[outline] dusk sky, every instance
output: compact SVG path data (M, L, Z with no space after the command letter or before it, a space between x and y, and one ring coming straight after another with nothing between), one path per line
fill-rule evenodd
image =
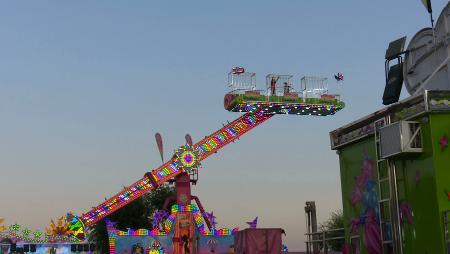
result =
M206 210L214 212L220 227L246 227L246 222L259 215L259 227L282 227L288 235L284 238L290 250L304 250L305 217L304 212L305 201L316 200L319 222L324 221L333 210L341 209L340 179L337 154L330 149L329 132L341 126L382 108L381 99L384 87L384 54L389 42L404 35L410 39L419 30L430 25L428 14L419 0L335 1L301 0L203 1L1 1L0 10L0 217L5 217L7 226L16 222L32 229L44 229L50 221L70 211L80 215L143 176L146 172L159 166L161 162L154 138L156 131L163 135L166 157L170 157L174 149L183 144L185 134L190 132L195 142L219 129L228 120L233 120L241 115L223 110L223 97L227 90L227 72L235 65L256 73L258 87L263 89L266 73L292 74L297 88L303 75L328 76L331 91L341 93L347 107L333 117L276 116L204 161L194 193L200 198ZM447 1L434 0L435 20ZM343 72L346 80L338 85L332 76L337 72ZM408 96L404 89L402 98Z

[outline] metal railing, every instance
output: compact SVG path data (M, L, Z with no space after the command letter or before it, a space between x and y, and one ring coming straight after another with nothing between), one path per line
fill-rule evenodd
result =
M448 210L443 213L444 217L444 237L446 245L447 250L447 254L450 254L450 234L449 230L450 218L450 210Z
M228 86L230 90L230 91L241 90L248 90L248 91L257 89L256 88L256 74L251 72L237 73L230 72L229 74L228 72Z
M310 233L306 233L307 238L306 245L307 250L307 254L316 254L323 253L326 254L330 251L329 249L330 245L334 242L340 242L340 241L344 242L345 238L345 231L343 227L339 229L329 230L318 232ZM316 253L315 252L312 250L316 250Z

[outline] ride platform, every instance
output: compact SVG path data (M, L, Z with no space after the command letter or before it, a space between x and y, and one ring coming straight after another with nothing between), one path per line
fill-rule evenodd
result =
M225 109L232 112L263 112L267 114L281 114L304 115L324 116L333 115L338 111L345 107L345 103L339 99L339 97L332 95L323 95L319 98L304 98L297 96L271 96L243 94L237 94L229 93L225 95L224 104Z

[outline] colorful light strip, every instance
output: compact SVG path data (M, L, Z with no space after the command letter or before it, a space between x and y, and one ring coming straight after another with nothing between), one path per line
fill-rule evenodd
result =
M274 102L252 101L245 102L239 103L233 108L229 111L238 112L263 112L267 114L285 114L308 115L312 115L321 116L332 115L343 108L345 104L343 103L339 104L320 104L298 103Z
M109 254L115 254L116 250L116 240L117 238L115 234L110 234L108 238L109 244Z
M179 212L197 212L199 211L198 207L194 204L192 204L185 206L176 204L171 207L171 214L175 214Z
M117 234L119 236L163 236L167 235L166 232L162 231L161 231L157 228L155 228L151 230L141 229L135 230L129 229L126 231L118 231Z
M130 202L146 193L153 188L148 178L144 177L132 185L121 192L85 214L80 217L86 226L90 226L106 216L122 207Z
M85 240L86 236L84 229L84 226L82 220L80 220L80 218L72 213L67 213L66 217L69 223L69 227L68 228L71 233L69 236L72 237L74 237L80 240Z
M258 125L272 117L272 115L263 114L261 111L256 113L247 113L242 116L234 121L225 126L220 130L196 144L194 147L198 152L202 160L214 153L229 143L234 141L241 136Z
M216 152L228 144L234 141L244 134L260 124L271 117L273 115L268 115L261 113L248 113L243 115L214 133L195 144L193 147L197 152L199 156L199 162ZM179 168L181 167L177 161L173 160L168 162L161 167L153 171L152 174L157 182L160 184L165 182L179 174Z
M211 155L257 126L272 117L273 115L258 112L256 113L246 113L196 144L192 147L199 153L199 162ZM146 176L135 183L118 194L104 202L90 211L84 214L80 217L86 227L90 226L134 200L155 188ZM162 184L173 178L180 173L179 166L174 158L151 172L154 181L158 184Z
M160 168L156 170L152 171L152 175L154 176L157 181L157 182L162 183L166 181L166 179L169 179L173 177L179 173L179 169L180 167L177 161L175 160L173 160L168 163L167 163Z
M164 224L164 229L167 234L169 234L173 225L175 224L176 218L176 214L171 214L166 220Z
M1 233L0 231L0 238L7 238L14 239L17 241L32 243L46 243L50 242L67 243L79 243L84 242L84 238L81 239L76 237L72 234L66 235L61 235L43 234L40 230L33 231L16 223L8 227L9 231L6 231L5 227ZM18 232L22 233L19 236Z
M194 220L197 226L199 227L203 226L203 227L205 226L205 222L203 216L198 212L193 214Z
M85 242L73 237L61 236L56 236L44 235L44 238L30 238L21 236L13 232L8 232L10 233L0 233L0 238L6 239L4 238L14 239L22 242L33 243L47 243L51 242L66 243L80 243Z
M108 230L110 237L121 236L165 236L169 235L173 225L174 225L176 220L176 216L178 212L192 212L197 228L199 229L200 235L209 236L225 236L234 235L240 228L235 228L231 230L227 228L209 230L206 226L205 221L199 209L195 204L192 204L187 206L177 205L173 205L171 208L171 214L166 220L164 224L164 231L161 231L158 227L151 230L141 229L134 230L129 228L127 231L122 231L115 229L112 223L110 222L107 223Z
M235 235L239 230L239 228L235 228L232 230L231 230L227 228L223 228L218 230L216 229L212 229L210 233L205 233L201 235L208 236L226 236Z

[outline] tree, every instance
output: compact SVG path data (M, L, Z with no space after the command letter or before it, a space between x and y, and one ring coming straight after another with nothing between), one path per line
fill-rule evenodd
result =
M126 230L127 228L136 229L150 229L152 224L149 217L155 210L162 210L165 199L175 195L175 187L164 185L149 193L146 194L123 207L122 208L106 217L111 221L117 223L116 228L120 230ZM109 241L105 218L95 224L92 229L89 240L95 243L99 253L109 253ZM169 210L173 202L167 207Z
M336 211L331 212L330 217L327 221L320 225L321 232L322 231L333 231L328 235L332 235L334 237L336 237L341 236L339 231L335 231L332 230L343 229L344 227L343 214L342 210L336 210ZM342 239L338 239L340 240L332 240L328 242L327 243L330 248L334 251L340 251L346 240Z
M164 185L159 187L156 191L153 191L144 196L143 197L143 201L146 208L152 210L150 211L160 210L162 209L164 204L165 200L169 197L175 196L175 188L167 185ZM175 204L175 200L172 200L168 205L167 209L170 209L173 204ZM169 212L170 214L170 211L166 211Z

